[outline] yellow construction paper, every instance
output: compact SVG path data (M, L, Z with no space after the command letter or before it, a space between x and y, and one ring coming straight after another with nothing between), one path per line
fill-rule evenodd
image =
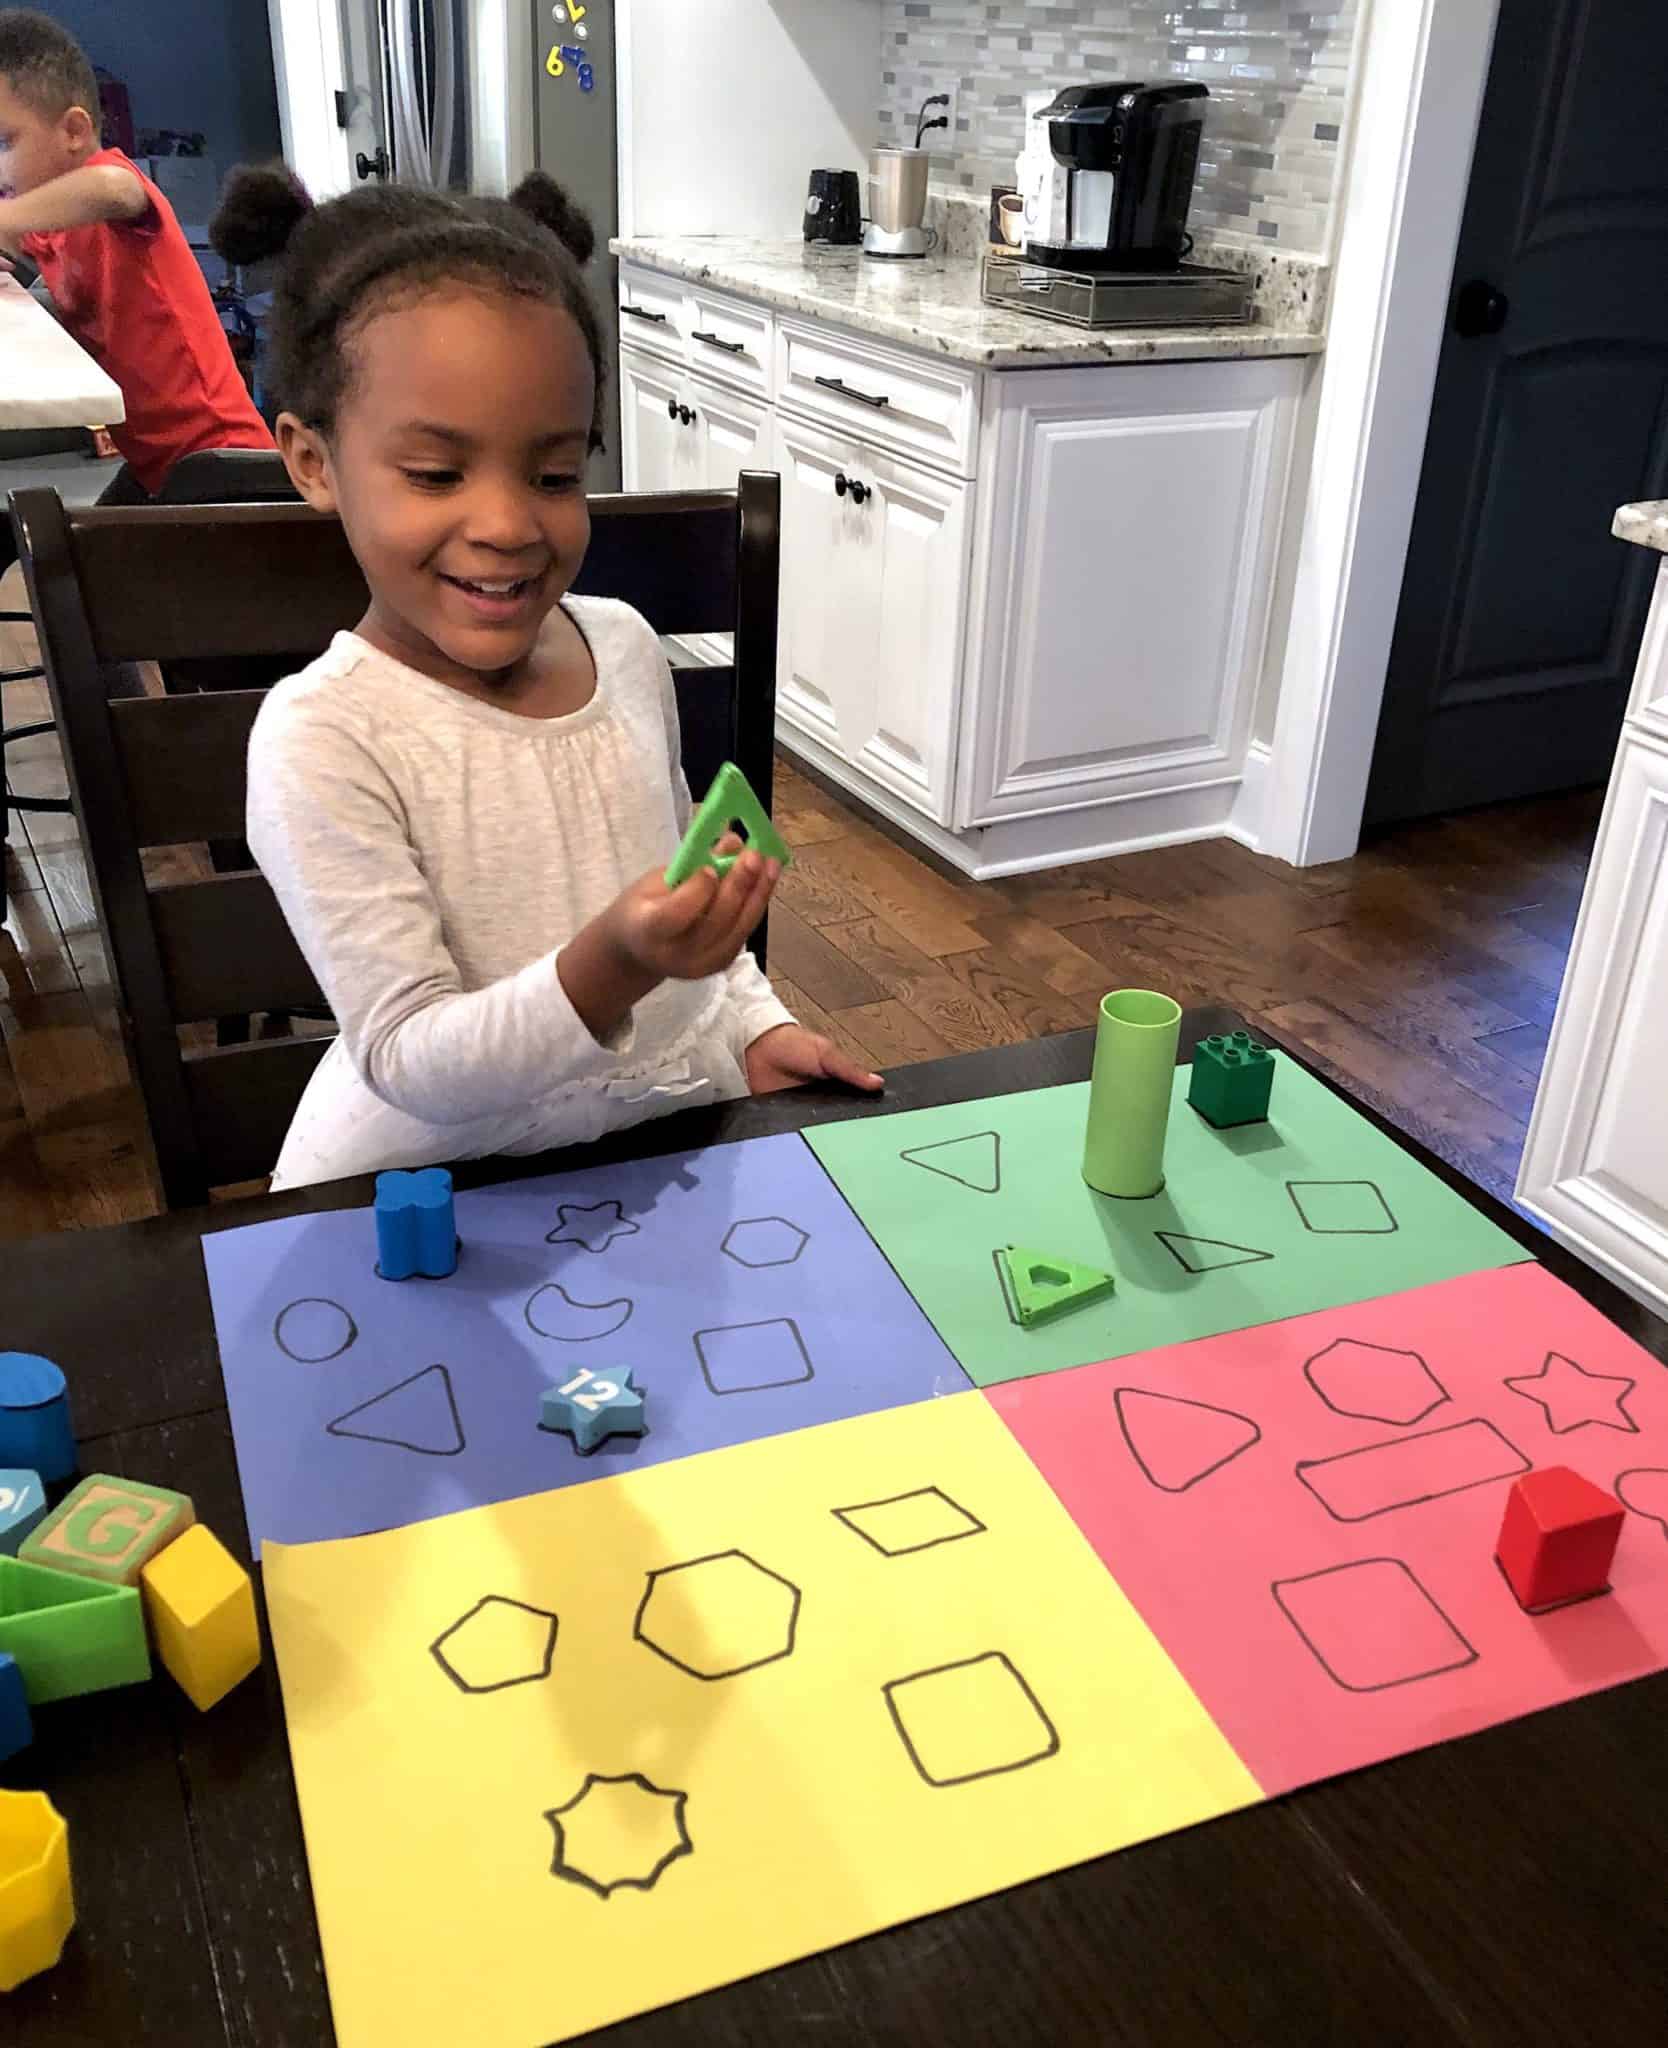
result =
M1256 1801L1258 1787L984 1397L970 1392L369 1536L264 1550L265 1581L338 2036L343 2048L475 2043L532 2048Z

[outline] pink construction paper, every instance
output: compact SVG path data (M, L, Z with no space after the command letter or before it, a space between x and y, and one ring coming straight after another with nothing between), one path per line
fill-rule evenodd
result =
M1523 1265L1464 1277L1367 1303L994 1387L986 1392L1264 1789L1274 1794L1668 1667L1668 1370L1540 1267ZM1629 1504L1608 1594L1535 1618L1520 1610L1493 1557L1514 1472L1562 1463Z

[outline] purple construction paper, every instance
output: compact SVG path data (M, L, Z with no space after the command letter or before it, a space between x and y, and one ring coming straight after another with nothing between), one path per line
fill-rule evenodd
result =
M968 1380L804 1142L790 1134L458 1194L459 1267L448 1279L380 1280L373 1210L338 1211L214 1233L203 1246L252 1540L311 1541L381 1529L968 1388ZM539 1429L540 1396L578 1371L630 1368L646 1402L646 1435L610 1438L584 1456L566 1436Z

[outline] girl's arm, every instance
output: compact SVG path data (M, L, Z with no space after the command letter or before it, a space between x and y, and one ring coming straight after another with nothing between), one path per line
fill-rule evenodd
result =
M559 1084L608 1071L631 1052L634 1034L630 1017L601 1039L588 1030L558 972L561 954L547 954L483 989L465 992L393 784L360 739L320 717L298 717L293 706L270 700L253 729L249 758L247 838L335 1014L354 1067L380 1099L425 1122L445 1126L528 1107Z

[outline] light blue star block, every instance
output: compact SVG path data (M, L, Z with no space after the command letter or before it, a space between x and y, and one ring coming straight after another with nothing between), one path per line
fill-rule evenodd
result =
M15 1556L22 1541L43 1517L46 1511L45 1492L39 1476L33 1469L0 1469L0 1552Z
M578 1367L559 1385L546 1390L541 1399L541 1428L570 1435L578 1452L588 1454L611 1435L643 1435L646 1429L644 1395L633 1387L631 1368L603 1372Z
M392 1170L377 1175L374 1209L378 1246L378 1272L383 1279L402 1280L417 1275L436 1278L447 1277L456 1270L457 1239L451 1174L444 1168L428 1168L416 1171Z

